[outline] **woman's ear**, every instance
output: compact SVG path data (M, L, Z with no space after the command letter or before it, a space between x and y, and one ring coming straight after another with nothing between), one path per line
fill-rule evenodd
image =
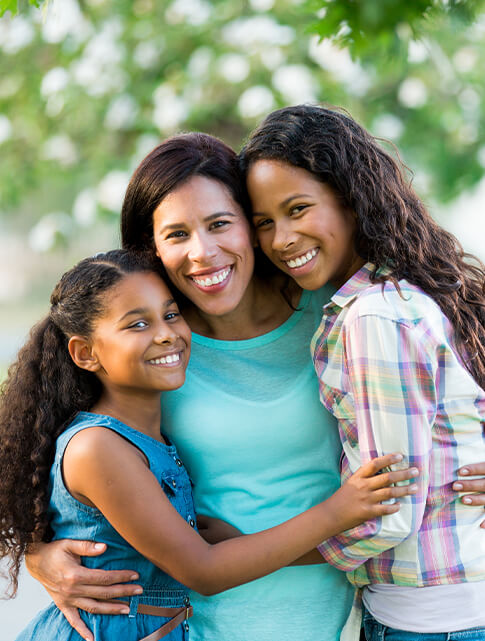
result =
M88 340L81 336L74 336L69 339L68 348L71 358L76 365L81 368L91 372L96 372L102 367L97 357L94 353Z

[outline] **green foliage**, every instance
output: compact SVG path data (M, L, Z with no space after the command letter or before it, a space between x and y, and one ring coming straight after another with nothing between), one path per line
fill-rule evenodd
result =
M31 0L20 5L20 15L0 17L0 214L37 234L37 246L48 248L57 238L74 237L97 219L117 216L126 179L143 156L160 140L179 130L205 130L238 147L251 128L270 110L290 103L323 101L344 107L375 134L394 140L407 164L416 171L416 186L425 199L449 201L481 179L485 162L485 114L483 70L485 66L485 16L480 13L485 0L451 0L447 3L416 0L230 0L53 0L35 9ZM0 0L3 12L14 7L14 0Z
M0 0L0 18L8 11L10 11L12 15L15 15L22 7L18 5L23 5L22 0ZM28 0L30 6L39 7L42 1L43 0Z

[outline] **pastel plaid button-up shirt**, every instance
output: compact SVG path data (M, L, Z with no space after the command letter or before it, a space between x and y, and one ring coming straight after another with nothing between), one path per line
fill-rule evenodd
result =
M328 562L349 573L349 579L357 586L376 583L423 586L485 580L485 532L478 527L483 518L483 508L464 506L451 488L459 467L485 459L484 421L485 417L485 394L464 367L455 349L452 326L434 301L414 285L401 281L401 296L392 282L372 284L368 278L374 267L368 263L345 283L325 307L322 322L312 341L312 351L323 404L337 418L343 447L342 478L346 478L364 462L381 454L400 451L405 457L402 465L417 466L420 471L417 494L401 500L401 511L366 523L324 542L318 549Z

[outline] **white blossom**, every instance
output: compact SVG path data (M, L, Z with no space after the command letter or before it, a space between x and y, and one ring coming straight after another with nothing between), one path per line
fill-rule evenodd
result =
M67 237L70 233L72 229L72 220L65 212L54 212L43 216L39 222L32 228L29 234L29 245L35 251L40 252L44 252L48 251L54 247L57 238L62 237Z
M246 57L238 54L230 53L221 56L218 61L218 69L220 74L229 82L237 84L246 79L250 71L250 65Z
M120 212L124 197L124 196L130 177L128 173L120 170L113 170L106 175L100 182L97 187L97 198L98 202L103 208L115 212Z
M223 28L222 33L224 41L231 46L235 45L246 52L255 46L288 45L294 41L295 35L294 29L287 25L280 25L276 20L269 16L264 15L237 19L229 23Z
M177 129L181 123L185 120L188 115L189 108L187 103L183 97L177 95L171 86L164 84L158 87L154 93L154 109L152 119L154 123L161 132L166 133L170 133Z
M78 155L76 147L70 137L66 134L60 134L51 137L46 140L42 148L42 155L44 159L56 161L63 166L70 166L76 163L78 159Z
M69 74L63 67L54 67L47 72L42 79L40 88L42 96L46 98L65 89L69 81Z
M283 96L289 102L295 103L316 102L316 84L312 75L309 69L303 65L287 65L281 67L274 72L272 79L272 84Z
M272 109L274 104L274 98L271 90L264 86L253 86L242 93L238 101L238 110L243 118L258 118L264 115Z
M78 194L74 202L72 212L74 220L82 227L90 226L96 219L97 204L96 197L96 191L91 188L86 188Z
M340 82L350 94L358 96L364 95L370 87L371 81L368 73L364 70L360 64L353 61L347 49L339 48L330 39L325 39L320 42L317 35L310 39L308 54L311 58L324 69L331 73L337 82Z
M13 129L10 121L8 117L0 113L0 144L1 144L11 138Z
M166 21L171 24L187 23L194 26L201 25L207 23L211 16L212 12L212 7L210 3L204 0L174 0L171 5L167 8L165 15Z
M372 126L372 131L376 136L388 139L395 140L399 139L404 130L403 122L396 116L389 113L378 115L374 120Z
M33 40L35 33L33 26L27 19L20 15L13 18L9 18L3 17L0 21L0 46L5 54L14 55L29 45Z
M426 104L428 97L427 89L424 83L421 79L414 77L407 77L401 84L398 91L398 98L402 105L409 108L419 108Z
M138 113L138 106L134 98L128 94L122 94L113 99L108 108L104 121L107 128L114 130L128 129L135 123Z

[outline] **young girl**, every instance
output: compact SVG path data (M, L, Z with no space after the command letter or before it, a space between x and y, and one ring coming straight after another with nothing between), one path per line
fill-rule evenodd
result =
M326 561L348 572L352 583L364 588L365 628L369 641L383 639L408 640L423 635L455 639L463 630L467 640L485 637L485 539L479 527L483 517L482 507L467 507L451 489L459 468L483 459L485 452L485 272L481 262L468 262L456 239L437 225L403 177L397 163L376 144L375 140L346 114L313 106L298 106L275 111L254 132L240 155L253 207L253 219L260 245L267 256L302 287L313 291L329 281L336 289L311 344L323 403L338 420L345 455L344 476L371 457L397 449L403 452L407 463L420 468L419 491L403 503L401 512L372 521L323 543L319 548Z
M62 277L52 296L49 315L35 327L4 384L0 412L0 459L3 471L0 491L1 557L11 556L10 574L15 592L20 562L29 544L46 539L50 526L54 538L91 538L109 545L102 559L85 559L93 567L116 569L128 565L138 572L144 593L129 599L124 617L82 614L97 640L152 641L163 638L186 639L191 611L185 585L208 595L254 579L293 561L327 537L374 516L398 511L399 505L382 505L381 501L414 491L413 486L386 487L389 483L412 478L416 470L371 476L399 458L398 454L383 457L366 466L329 500L270 530L211 546L197 534L190 481L174 447L160 433L160 392L182 386L190 350L190 332L164 282L149 258L120 250L85 259ZM53 603L35 618L18 640L81 639Z

